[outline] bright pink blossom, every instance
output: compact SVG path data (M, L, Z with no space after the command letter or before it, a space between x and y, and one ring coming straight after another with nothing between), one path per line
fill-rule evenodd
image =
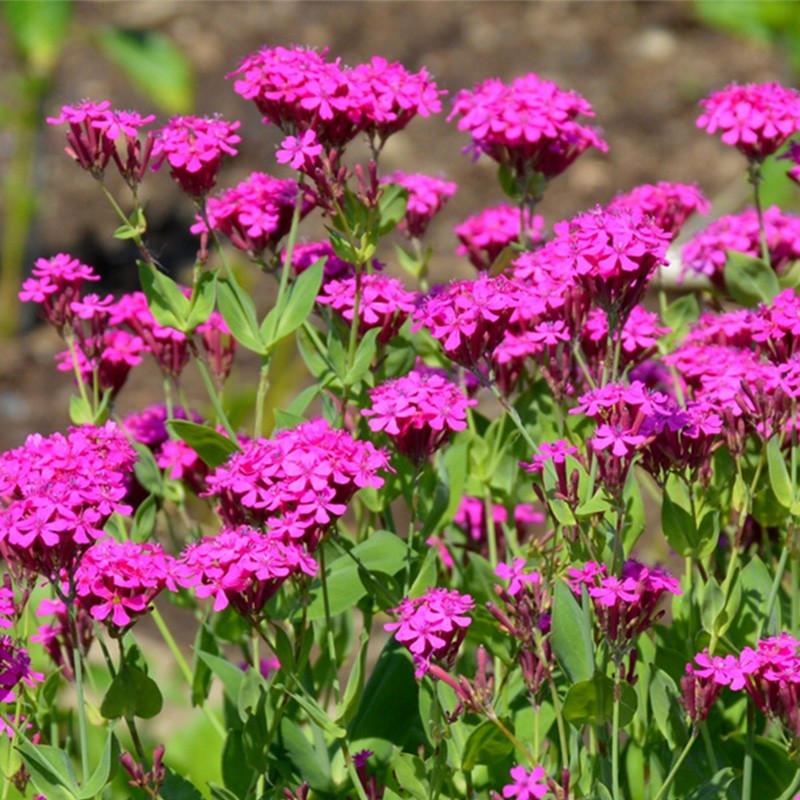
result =
M544 769L540 766L535 766L530 770L520 765L511 768L510 773L513 783L505 785L502 790L502 796L508 800L541 800L548 792L547 776Z
M383 177L380 183L400 185L409 191L406 213L398 228L410 238L421 238L433 218L456 192L457 187L455 183L423 174L396 171Z

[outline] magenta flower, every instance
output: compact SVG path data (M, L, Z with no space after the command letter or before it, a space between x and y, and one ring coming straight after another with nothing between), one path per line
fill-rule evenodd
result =
M476 155L483 153L499 163L513 168L519 175L528 176L539 174L549 179L561 173L590 146L605 153L607 146L594 129L579 122L577 118L594 116L590 104L575 92L562 90L555 84L531 73L515 79L508 86L497 79L490 79L476 85L473 90L462 90L456 95L449 119L459 116L458 129L469 133L472 139L471 148Z
M10 636L0 636L0 702L9 703L14 701L17 697L17 690L20 684L33 688L34 684L44 682L44 674L31 670L31 660L27 650L14 645Z
M300 137L290 136L284 139L276 153L276 160L283 165L288 163L291 168L305 173L311 169L322 152L322 145L318 143L314 130L308 129Z
M406 215L399 225L399 229L407 236L411 238L421 238L433 218L456 192L457 187L455 183L422 174L396 171L381 178L381 183L396 184L402 186L408 190L408 201Z
M298 276L320 259L325 258L325 262L323 278L323 285L330 281L353 277L355 273L355 266L348 262L344 261L337 256L329 242L325 241L301 242L295 245L292 255L292 269ZM374 258L370 266L373 271L379 271L384 265ZM285 250L281 255L281 259L285 259Z
M267 535L247 525L234 528L225 528L216 536L204 538L189 545L181 556L176 571L176 580L179 585L192 589L199 599L214 597L214 611L222 611L230 605L241 615L254 621L258 618L267 602L287 579L300 575L315 576L317 569L317 563L299 544L285 541L274 535Z
M369 427L373 432L384 431L398 451L419 466L446 443L451 433L463 430L467 427L466 418L468 407L477 404L476 400L465 397L459 387L439 375L413 371L404 377L386 382L369 391L373 406L362 410L362 415L369 418Z
M509 582L508 593L513 596L523 592L526 585L537 585L541 583L541 576L537 571L527 572L525 570L527 563L524 558L515 558L511 566L504 563L499 563L495 569L495 575L504 580Z
M235 132L240 126L239 121L229 122L218 116L211 117L180 116L172 118L157 134L153 148L154 169L158 169L164 161L168 162L171 175L184 192L195 198L203 197L214 187L224 155L237 155L236 145L242 140Z
M208 198L206 206L207 218L212 229L222 233L229 238L234 246L255 258L262 258L267 253L275 253L280 241L288 232L300 189L295 181L278 179L263 173L255 172L236 186L223 192L217 197ZM301 209L301 219L313 209L313 202L304 194ZM205 222L200 217L191 230L194 234L204 234L208 232Z
M94 639L94 622L82 606L76 604L71 612L74 618L74 630L66 605L60 600L52 600L43 598L34 614L37 618L52 617L50 624L39 625L36 633L30 637L30 641L40 643L53 663L63 674L67 680L72 681L75 652L76 647L80 649L80 656L86 656Z
M775 152L790 138L800 130L800 94L794 89L786 88L776 83L729 85L700 102L704 110L696 124L710 134L719 132L724 143L735 147L751 161L760 162Z
M525 239L534 244L540 243L543 238L544 221L542 217L506 204L501 204L470 217L453 229L460 243L456 251L457 256L467 256L472 265L481 272L489 269L504 249Z
M75 574L77 602L88 611L92 618L107 625L112 636L120 637L141 617L148 612L155 597L165 588L176 592L174 559L163 551L158 544L149 542L141 543L130 541L118 542L108 538L96 543L85 552Z
M359 316L358 331L361 337L370 329L379 328L378 343L385 344L395 337L410 314L416 307L416 294L407 291L398 279L383 274L365 274L360 277L361 293L358 311ZM339 279L332 279L323 284L317 303L324 306L329 306L348 323L352 323L355 306L355 297L357 281L356 277L346 277Z
M471 596L442 588L431 588L421 598L405 598L398 607L387 612L399 616L399 620L384 624L384 630L395 633L395 638L410 650L416 666L415 676L419 678L426 673L432 661L442 662L448 669L455 661L458 649L466 634L466 630L472 621L468 614L475 605Z
M507 799L514 798L518 800L541 800L548 792L547 776L542 766L534 766L530 771L519 765L511 768L510 773L513 783L505 785L502 790L502 796Z

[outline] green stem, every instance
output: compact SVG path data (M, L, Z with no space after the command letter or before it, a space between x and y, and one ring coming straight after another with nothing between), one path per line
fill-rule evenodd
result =
M759 623L757 631L756 640L760 639L763 633L765 626L769 624L769 620L772 615L780 588L790 553L790 544L793 533L790 531L787 535L787 540L782 550L780 558L772 584L767 599L765 612Z
M77 695L77 710L79 731L80 755L82 776L84 784L90 775L89 759L88 728L87 723L84 690L83 673L83 659L79 646L74 646L73 651L73 664ZM72 629L73 639L76 643L80 642L74 611L74 607L71 602L67 607L69 623Z
M755 708L753 702L748 699L747 708L747 726L744 757L743 761L742 784L742 800L751 800L752 794L753 762L755 738Z
M254 427L253 438L258 438L263 435L263 421L264 407L269 384L269 373L271 358L265 357L261 367L256 399Z
M407 596L411 583L412 569L415 552L416 538L416 527L419 495L418 491L419 475L422 467L417 466L414 470L411 488L411 496L408 533L407 532L406 567L404 576L403 595Z
M218 420L225 430L229 438L234 442L238 442L237 437L227 416L221 404L214 384L205 362L194 341L189 339L191 350L205 389L216 414Z
M654 800L665 800L680 768L688 755L698 735L698 731L694 729L691 735L683 749L674 762L671 769L660 788Z
M762 259L766 265L771 265L771 260L767 239L760 193L760 185L763 180L761 169L761 163L757 161L751 161L748 167L748 179L753 188L754 204L758 219Z
M152 618L163 638L178 667L190 688L193 684L193 673L180 650L166 622L157 607L154 607L151 613ZM202 704L201 708L212 726L222 739L224 740L226 736L226 732L223 726L210 710L206 704Z

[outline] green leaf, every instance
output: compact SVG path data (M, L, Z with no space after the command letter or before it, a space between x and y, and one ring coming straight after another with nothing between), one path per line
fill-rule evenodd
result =
M393 575L404 568L407 550L406 545L397 535L387 531L376 531L367 539L354 547L351 552L368 570ZM359 566L350 555L343 555L331 563L328 569L327 581L331 615L335 616L354 606L368 593L359 576ZM320 582L316 581L311 588L313 599L307 608L307 618L311 621L324 618L325 612Z
M186 325L187 331L193 331L199 326L207 322L213 311L216 302L217 272L203 272L194 288L193 294L190 300L189 310Z
M610 790L605 785L599 781L595 781L590 794L590 800L613 800Z
M362 630L359 639L359 648L358 653L353 663L344 693L336 711L337 715L336 722L342 724L347 725L352 719L358 707L365 683L366 658L370 639L368 632Z
M464 746L462 760L462 769L467 772L472 771L477 764L485 764L490 765L508 758L514 752L514 746L504 733L490 720L485 720L470 732ZM504 718L503 723L513 734L513 727L510 720Z
M653 717L660 732L671 748L676 749L684 746L688 738L684 715L681 710L678 699L680 694L675 683L669 675L661 669L655 668L650 687L649 696Z
M330 773L330 763L322 764L319 754L314 748L298 725L284 715L280 723L278 745L282 751L280 755L286 758L294 767L297 773L303 781L307 782L313 791L326 795L332 794L335 788Z
M143 235L147 229L147 224L143 209L137 207L129 217L127 222L116 229L113 234L113 237L120 240L125 240L134 239Z
M5 0L2 4L3 15L15 47L38 75L46 75L54 69L60 56L63 44L69 34L72 13L72 3L67 0L37 0L37 2L13 2Z
M164 326L186 332L186 321L189 309L189 300L184 294L180 286L171 278L157 269L153 264L138 261L139 276L142 289L147 298L149 309L158 323Z
M380 332L380 328L375 328L366 332L361 338L357 347L352 367L346 374L343 379L344 386L352 386L359 382L369 370L377 350L377 337Z
M387 183L382 185L382 192L378 204L379 221L378 230L379 236L384 236L397 226L406 214L409 193L406 188L398 184Z
M77 796L77 800L90 800L101 793L103 789L109 782L116 770L119 762L120 748L116 736L109 730L106 735L106 741L101 759L93 772L84 785Z
M128 663L124 663L114 678L101 703L100 712L105 719L130 718L139 717L145 719L150 719L159 713L163 705L163 698L157 684L139 668Z
M260 334L268 349L303 325L310 315L319 292L322 281L325 259L319 259L301 274L292 286L285 302L282 307L273 309L263 322L260 330Z
M190 63L181 50L167 37L158 31L130 30L111 28L100 33L98 43L105 55L129 77L133 85L168 114L187 114L194 106L194 80Z
M144 489L157 497L164 497L164 485L163 476L151 451L146 445L136 442L132 445L137 454L137 461L134 466L134 473L136 478Z
M725 595L714 577L710 576L703 591L701 607L701 620L704 630L710 633L715 633L716 623L719 615L722 611L725 603Z
M207 624L200 624L196 635L193 648L194 656L193 662L192 693L191 699L193 707L203 704L209 696L213 673L207 663L199 655L205 651L213 656L219 656L219 650L216 638Z
M207 652L200 652L196 654L211 670L221 681L224 687L225 693L232 702L236 702L244 679L244 671L234 664L227 660Z
M68 791L73 797L78 795L80 791L68 754L64 750L52 746L39 744L35 745L18 730L14 739L14 745L21 755L38 789L59 787Z
M694 294L688 294L678 298L672 302L664 309L663 318L663 323L671 329L674 338L681 339L691 324L698 319L700 311L699 304L697 298Z
M261 355L265 355L267 350L261 336L257 319L255 306L250 296L234 281L230 279L220 279L217 285L217 300L220 312L232 335L236 341L244 347Z
M776 435L769 440L766 448L769 479L772 490L779 503L785 508L791 508L794 500L794 489L783 452L781 448L780 435Z
M131 531L130 538L136 541L147 541L154 533L157 518L158 506L154 497L151 493L140 504L136 510Z
M173 419L166 423L167 429L174 435L183 441L196 452L199 457L212 469L222 465L232 454L240 451L237 444L230 439L213 429L206 426L186 420Z
M573 683L588 681L593 674L595 668L591 627L583 610L566 583L559 581L555 584L553 611L550 638L553 651L561 668Z
M614 681L600 673L596 673L592 678L575 684L570 688L564 701L563 712L565 719L577 726L602 724L612 719L614 700ZM627 682L621 682L620 687L620 704L619 721L620 727L626 726L634 717L638 703L636 692Z
M280 684L276 684L276 689L285 692L295 700L303 709L308 714L309 718L328 734L337 739L341 739L345 737L346 733L345 729L334 722L328 714L310 694L306 693L302 687L298 687L302 693L297 693Z
M428 800L431 796L429 784L429 771L425 762L418 756L403 752L395 754L391 762L392 768L403 797L409 796L415 800Z
M661 518L663 532L672 548L679 554L685 557L689 556L699 558L709 555L717 545L719 530L719 511L715 509L705 513L698 523L689 511L690 503L688 491L684 482L677 475L670 475L665 485L662 499Z
M742 305L751 307L763 302L769 302L781 292L777 277L772 267L760 259L744 253L728 250L724 273L726 287L733 298Z
M75 425L91 424L94 415L89 405L81 396L74 395L70 397L69 408L69 413L70 421Z
M730 767L725 767L714 774L712 778L699 786L686 796L684 800L729 800L730 796L730 788L737 777L737 771Z
M196 786L183 776L177 774L167 766L167 776L158 793L163 800L204 800L204 796Z

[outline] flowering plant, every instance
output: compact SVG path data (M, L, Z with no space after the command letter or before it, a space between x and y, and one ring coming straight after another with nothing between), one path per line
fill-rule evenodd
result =
M384 144L414 120L441 111L443 93L425 69L415 73L379 57L350 69L320 50L275 47L248 56L231 75L236 91L284 134L275 158L291 178L262 171L213 194L240 142L238 121L182 116L146 132L155 119L90 101L66 107L49 122L67 128L67 154L100 185L137 253L141 291L119 297L86 291L100 276L68 253L39 259L20 291L66 342L58 363L75 381L68 433L36 434L0 457L0 765L6 798L160 797L166 800L473 798L628 800L793 798L800 789L800 557L797 544L800 311L793 219L778 208L761 211L758 170L800 130L796 93L778 86L730 87L706 100L699 125L744 153L754 209L714 221L683 248L685 267L710 280L668 304L658 279L686 219L712 210L698 187L661 181L552 225L533 213L549 183L589 148L605 151L587 100L531 73L507 85L491 79L456 95L451 115L471 138L470 150L499 162L501 183L517 205L492 205L457 226L458 252L479 271L474 279L430 286L425 234L457 187L443 178L380 169ZM149 250L139 187L165 169L194 206L198 254L187 286L168 277ZM133 370L151 356L164 377L165 401L121 416L117 402ZM272 408L269 390L280 349L294 346L308 378L286 407ZM242 348L260 364L250 414L236 416L231 389ZM273 283L266 314L244 287L255 266ZM301 222L314 213L323 216L329 240L302 242ZM205 409L183 392L187 369L201 377ZM365 164L345 159L346 148L360 134L367 139ZM116 167L129 194L115 198L103 180ZM417 280L413 287L391 273L397 263ZM386 249L395 228L405 245ZM192 634L174 637L173 619Z

